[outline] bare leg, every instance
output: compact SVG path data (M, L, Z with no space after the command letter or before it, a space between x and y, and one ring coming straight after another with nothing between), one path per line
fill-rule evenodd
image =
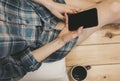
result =
M91 2L87 0L65 0L66 4L67 4L77 7L81 9L86 9L92 7L90 6L95 6L97 4L92 2Z
M114 23L115 23L115 22L120 20L120 0L106 0L101 3L96 5L93 3L87 2L87 5L85 2L87 1L83 0L85 1L81 0L75 0L79 2L76 3L75 4L75 1L70 0L66 0L66 2L69 2L67 3L72 4L72 1L74 5L77 4L76 5L82 8L86 8L84 7L89 8L96 7L98 11L98 20L99 18L98 22L99 20L99 25L95 27L91 28L84 29L82 33L81 35L80 33L78 44L85 40L87 38L93 33L99 29L103 26L107 24ZM84 6L81 5L82 3ZM79 3L81 4L79 5L78 3Z

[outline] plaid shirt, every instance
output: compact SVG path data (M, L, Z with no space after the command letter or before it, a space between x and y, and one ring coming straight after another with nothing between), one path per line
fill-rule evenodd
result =
M52 41L57 37L60 32L60 30L54 29L55 26L59 20L49 12L46 8L41 5L31 1L32 0L0 0L0 81L16 81L25 75L27 72L36 70L37 69L40 67L41 63L37 62L35 58L32 55L32 51L43 46L48 43ZM72 49L75 44L77 40L77 37L75 40L68 43L63 47L57 51L55 52L43 61L44 62L51 62L59 60L66 56L71 49ZM53 0L62 3L64 3L64 0Z

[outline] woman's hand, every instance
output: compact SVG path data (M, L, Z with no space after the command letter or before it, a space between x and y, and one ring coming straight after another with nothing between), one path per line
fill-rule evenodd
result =
M68 18L66 13L65 15L66 21L66 25L65 26L60 33L57 38L49 43L48 43L45 45L33 51L32 53L36 60L39 62L43 61L43 60L52 54L56 51L64 46L67 42L71 41L75 38L81 33L82 29L82 27L77 30L72 32L68 30ZM43 51L46 49L48 51Z
M63 4L55 2L52 0L32 0L39 3L43 5L54 15L58 18L64 20L65 18L64 14L66 13L73 14L81 11L80 10L80 9L73 6L67 4Z
M68 28L68 18L67 14L65 14L66 22L65 21L65 26L62 30L58 36L58 38L61 38L62 39L64 43L66 43L73 40L75 38L80 35L81 31L82 31L83 27L80 27L78 30L74 31L69 31Z
M77 8L70 5L58 3L52 1L52 2L45 6L51 11L52 15L53 14L60 19L64 20L65 18L64 14L67 13L72 14L76 13L80 11L81 10Z

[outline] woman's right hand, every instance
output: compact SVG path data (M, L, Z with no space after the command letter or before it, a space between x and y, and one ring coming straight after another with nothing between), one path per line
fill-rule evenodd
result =
M52 0L35 0L33 1L38 1L38 3L40 3L46 7L50 12L58 18L62 20L66 19L65 18L64 14L66 13L70 14L74 14L75 13L80 12L80 8L77 8L73 6L66 4L59 3L55 2Z
M60 19L64 20L65 18L64 14L66 13L70 14L74 14L75 13L80 12L80 9L77 8L73 6L67 4L63 4L54 2L50 2L53 4L49 4L48 7L46 6L51 12L53 14Z

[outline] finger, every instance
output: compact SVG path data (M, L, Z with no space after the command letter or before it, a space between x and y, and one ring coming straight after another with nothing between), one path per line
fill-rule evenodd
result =
M80 34L83 29L83 26L81 27L77 30L78 36Z
M77 30L70 33L72 33L72 38L74 38L80 35L81 31L82 31L83 27L81 27Z
M65 27L69 28L68 27L68 17L66 12L65 15L65 21L66 19L65 23Z
M66 13L73 14L79 12L80 12L81 9L70 5L65 5L68 7L64 10L66 10Z
M63 14L56 11L52 11L53 14L58 18L62 20L65 20L65 16Z
M65 8L65 12L71 14L73 14L73 9L71 9L67 8L66 10Z
M73 9L72 12L73 10L73 14L80 12L81 12L81 9Z
M62 14L58 12L56 12L55 16L60 19L63 20L65 20L65 16Z

